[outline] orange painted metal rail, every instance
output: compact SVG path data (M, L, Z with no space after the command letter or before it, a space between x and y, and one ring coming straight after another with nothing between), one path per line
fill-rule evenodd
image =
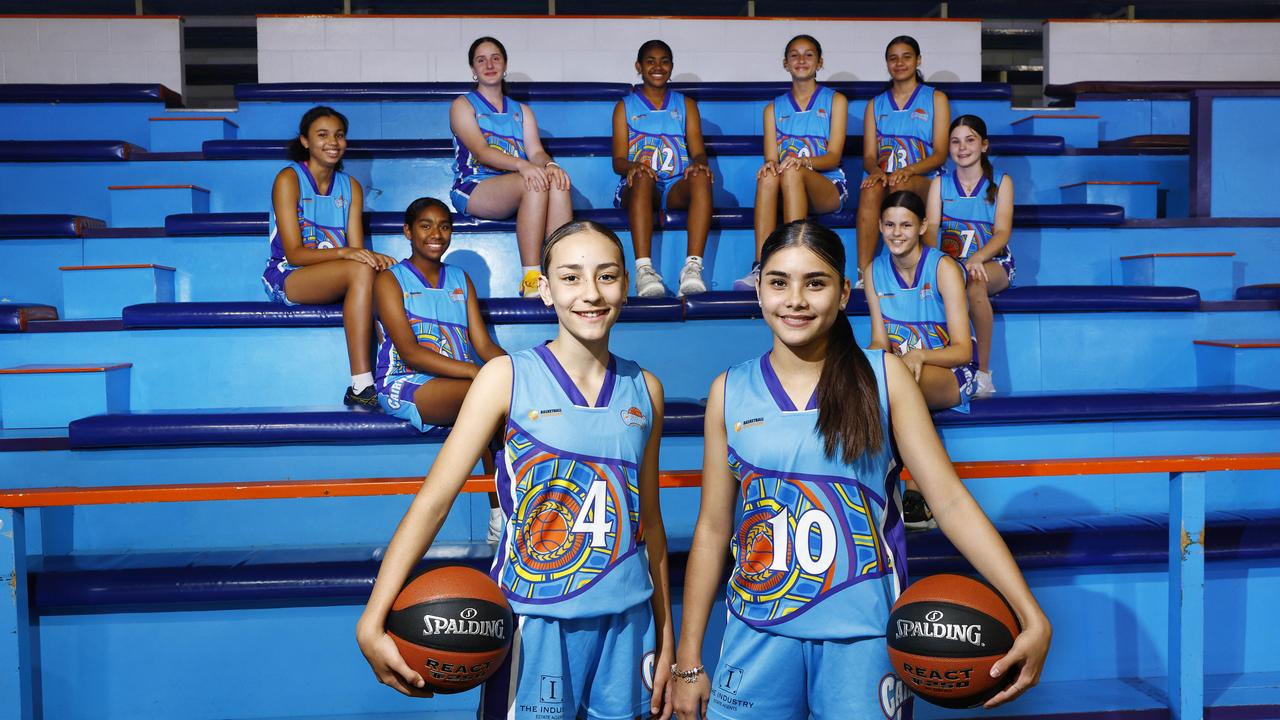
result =
M73 487L37 488L0 490L0 508L28 508L141 503L341 497L361 497L415 494L421 486L423 479L416 477L393 477L326 480L292 480L231 483L111 486L93 488ZM954 467L961 479L1034 477L1146 473L1162 473L1280 469L1280 453L1235 454L1012 461L984 461L956 463ZM701 471L691 470L660 473L660 485L664 488L691 488L700 486ZM485 476L473 476L463 485L463 492L485 492L494 490L493 480Z

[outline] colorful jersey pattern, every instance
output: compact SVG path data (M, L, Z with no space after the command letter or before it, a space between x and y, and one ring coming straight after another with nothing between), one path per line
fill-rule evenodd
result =
M952 262L951 257L923 244L913 281L907 284L892 266L891 256L886 250L877 255L872 264L873 279L883 320L892 350L901 356L914 349L938 349L949 345L945 302L938 288L938 266L943 261Z
M899 108L893 98L891 90L887 90L874 98L873 105L875 118L878 166L888 174L926 158L932 152L934 113L934 88L920 84L903 108Z
M905 536L901 520L897 461L888 422L888 404L882 351L863 350L874 370L880 401L880 421L886 442L878 451L865 454L852 466L827 457L817 427L816 393L804 409L796 409L774 372L768 354L730 368L725 379L725 421L729 447L727 462L741 490L731 547L736 562L727 587L728 610L748 625L774 634L803 639L847 639L883 636L889 610L905 582Z
M835 91L825 86L819 86L811 97L807 107L801 108L790 91L776 98L773 104L774 119L779 162L791 157L818 157L826 154L831 131L832 107ZM843 169L838 168L820 173L834 182L842 182L846 179Z
M389 270L396 278L401 288L405 313L419 345L452 359L476 364L477 358L469 338L467 308L468 291L465 272L459 268L445 264L441 265L437 285L432 285L408 259L404 259ZM377 325L381 339L376 356L375 382L379 390L396 397L395 384L415 375L419 372L406 365L401 358L380 319Z
M520 104L503 95L501 108L496 108L476 91L471 91L464 96L473 107L477 123L488 146L512 157L527 159L524 142L523 115ZM455 185L469 182L476 183L508 172L482 164L455 134L453 141L455 159L454 168Z
M314 178L305 163L294 163L288 166L297 176L300 191L297 209L297 218L301 233L302 247L321 250L346 247L348 214L352 201L351 177L342 171L334 171L328 194L321 194ZM274 203L269 213L269 238L271 257L267 264L275 265L282 271L296 269L287 262L282 240L279 233Z
M962 263L984 246L992 237L997 204L987 201L988 180L984 176L969 195L965 193L955 172L949 172L940 178L940 193L942 205L939 227L939 245L942 250ZM991 184L998 188L1004 175L996 173ZM1000 257L1008 255L1009 251L1007 245Z
M595 406L588 403L546 345L512 353L513 383L509 420L506 427L504 461L497 477L499 499L508 521L492 572L517 614L564 618L587 617L617 613L649 599L652 590L640 519L639 474L653 412L645 380L637 363L613 357Z
M679 92L669 91L660 106L654 107L642 91L635 91L623 99L623 108L626 115L628 132L628 162L643 162L653 169L659 182L681 178L690 163L685 133L686 121L686 98Z

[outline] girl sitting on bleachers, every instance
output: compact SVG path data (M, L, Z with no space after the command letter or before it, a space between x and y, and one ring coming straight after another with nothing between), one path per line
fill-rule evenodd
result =
M669 46L661 40L649 40L640 47L635 67L643 83L616 105L613 115L613 169L623 176L615 193L615 206L627 208L636 262L636 291L640 297L662 297L666 292L661 276L654 268L651 255L654 208L688 209L688 254L679 276L678 293L681 297L707 291L702 275L704 254L711 217L712 179L703 144L700 115L695 101L667 88L673 66L673 55Z
M516 234L522 268L520 296L537 297L541 243L552 231L571 220L570 178L542 147L535 118L528 106L510 99L506 93L507 52L501 42L488 36L474 40L467 54L477 88L451 103L450 124L454 138L454 182L450 197L457 212L491 220L516 217Z
M989 142L985 122L975 115L962 115L951 124L949 151L954 168L932 180L927 204L926 243L954 257L963 264L967 277L967 294L970 316L976 336L978 365L976 397L995 393L989 364L993 327L993 314L989 297L1009 288L1015 273L1015 265L1009 247L1013 211L1014 183L1008 175L996 173L988 157Z
M863 163L867 175L861 184L857 222L857 257L860 287L864 270L875 255L880 228L881 206L886 194L907 189L923 198L927 196L931 176L945 163L948 126L950 119L949 101L944 93L924 84L924 78L919 69L922 60L919 44L911 36L899 36L889 42L885 54L887 68L891 78L890 87L867 104L864 113Z
M293 163L278 173L273 184L269 224L271 256L262 277L267 293L273 301L288 304L324 304L342 301L344 326L352 383L345 393L344 404L377 407L369 350L372 337L372 299L375 274L394 264L394 259L364 248L362 216L363 191L359 183L341 170L348 127L347 118L332 108L321 106L310 109L300 120L298 136L290 143L288 152Z
M848 117L848 104L844 95L817 83L816 76L822 65L822 47L816 39L808 35L797 35L788 42L784 50L783 67L792 76L792 89L764 107L764 162L758 173L754 215L756 261L747 276L734 282L733 290L754 290L758 284L760 251L764 241L777 226L778 198L781 193L783 222L791 222L815 214L832 213L841 209L847 197L846 180L841 164Z

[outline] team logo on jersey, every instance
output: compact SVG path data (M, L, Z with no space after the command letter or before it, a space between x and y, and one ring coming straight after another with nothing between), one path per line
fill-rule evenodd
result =
M881 709L886 720L900 720L903 716L903 710L911 697L910 691L905 683L894 674L890 673L884 676L879 682L878 695Z
M926 282L923 286L919 292L920 294L920 298L923 300L927 299L933 296L933 290L930 283Z
M639 409L633 406L625 410L621 411L621 418L624 425L635 427L644 427L647 423L645 416Z
M465 300L464 291L460 288L454 288L449 294L449 299L454 302L461 302Z
M916 108L912 113L911 117L916 120L921 121L928 121L928 112L921 108Z
M818 108L816 112L819 117L824 117L827 115L827 111L823 108Z
M679 113L677 109L673 107L670 111L670 114L673 119L679 119Z
M734 427L735 432L739 432L745 429L758 425L762 425L765 421L763 417L755 417L757 418L752 418L735 422Z
M532 409L527 413L528 417L531 421L535 421L541 418L550 417L561 416L563 413L561 408L550 408L548 409Z
M342 209L347 205L346 197L339 195L334 198L334 203L337 208Z

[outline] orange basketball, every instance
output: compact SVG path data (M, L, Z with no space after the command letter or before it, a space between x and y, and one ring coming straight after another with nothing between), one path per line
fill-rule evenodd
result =
M758 574L764 571L772 560L774 550L771 538L766 534L761 532L754 537L742 563L743 570L749 574Z
M484 682L499 668L509 651L514 625L513 614L502 591L486 574L466 566L448 565L431 569L410 580L398 595L386 620L385 628L409 666L421 674L430 690L440 693L453 693L470 689Z
M543 554L552 552L558 548L566 541L568 534L567 524L563 516L554 509L545 509L529 521L528 546L535 552Z

